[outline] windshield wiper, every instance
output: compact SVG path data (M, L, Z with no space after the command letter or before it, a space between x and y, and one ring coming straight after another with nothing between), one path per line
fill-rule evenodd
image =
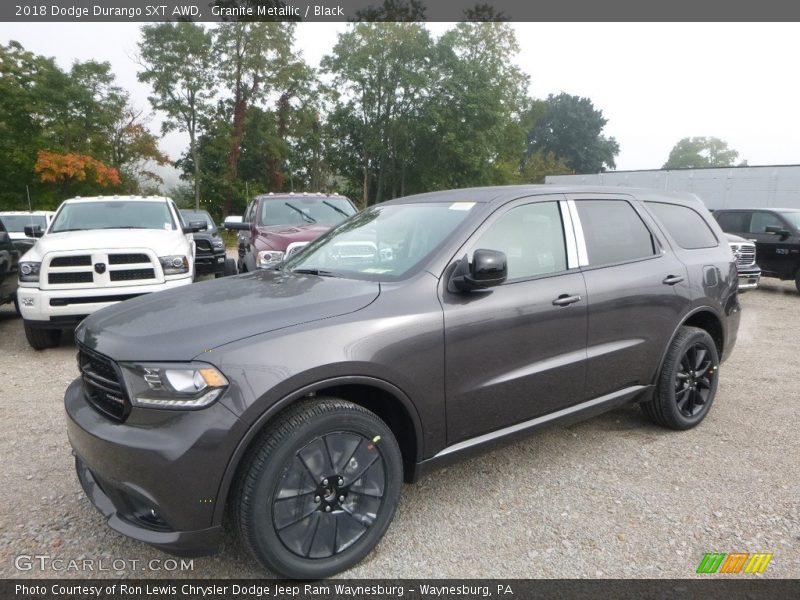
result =
M346 217L349 217L350 215L338 207L329 202L323 199L322 203L328 206L337 212Z
M149 229L148 227L140 226L114 226L112 227L106 227L102 229Z
M67 228L69 229L64 229L54 230L50 233L72 232L73 231L86 231L90 229L84 228Z
M302 210L288 202L285 202L285 205L299 213L308 223L317 223L316 219L308 215Z
M316 268L298 268L290 270L292 273L303 274L307 274L320 276L327 277L339 277L339 275L333 272Z

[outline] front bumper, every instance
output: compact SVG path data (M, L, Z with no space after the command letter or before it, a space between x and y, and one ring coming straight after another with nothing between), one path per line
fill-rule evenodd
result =
M742 292L757 288L761 277L761 269L756 266L755 267L741 268L738 271L738 289Z
M196 273L200 275L211 274L224 273L226 255L224 251L215 254L197 252L195 258L195 267Z
M43 290L36 287L19 287L17 293L22 317L27 321L40 321L44 328L48 322L65 327L75 320L69 317L78 317L82 318L98 310L136 296L179 287L192 283L192 276L169 280L163 283L147 285L124 286L109 288L94 288Z
M198 556L216 552L220 540L222 522L213 522L220 483L235 446L244 434L241 422L219 402L203 410L189 411L174 411L134 408L125 423L111 421L92 408L84 396L82 380L76 379L65 391L68 436L76 458L76 470L83 489L92 503L106 518L111 528L129 537L145 542L168 552L184 556Z

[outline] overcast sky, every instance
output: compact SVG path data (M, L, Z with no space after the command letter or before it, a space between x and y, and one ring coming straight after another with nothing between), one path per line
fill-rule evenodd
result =
M617 170L661 168L674 144L684 136L717 136L727 141L751 165L800 163L800 81L795 62L800 53L800 24L580 24L516 23L515 27L522 52L514 59L531 78L530 95L539 98L562 92L589 97L609 121L604 133L615 137L620 145ZM136 66L131 59L139 37L139 24L61 23L0 24L0 41L18 40L28 50L53 57L65 69L75 60L92 59L111 62L120 84L131 92L135 106L149 110L147 87L136 80ZM322 56L328 53L347 24L302 23L297 26L297 44L309 64L317 66ZM175 133L161 142L162 149L176 160L186 145L183 137ZM449 26L436 23L428 25L436 36Z

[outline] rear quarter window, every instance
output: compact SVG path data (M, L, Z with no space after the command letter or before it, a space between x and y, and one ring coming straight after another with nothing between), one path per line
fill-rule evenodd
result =
M578 200L576 205L584 235L589 264L591 266L607 265L649 258L657 254L657 244L650 231L635 210L626 200Z
M688 207L672 204L656 202L648 202L647 206L682 249L699 249L717 247L719 242L710 227L700 214Z

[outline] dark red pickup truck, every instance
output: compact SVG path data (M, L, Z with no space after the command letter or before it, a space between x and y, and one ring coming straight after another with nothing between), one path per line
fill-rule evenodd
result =
M249 203L243 217L228 217L225 221L225 228L239 231L239 254L238 269L240 273L262 268L267 268L283 261L301 248L356 212L356 208L348 198L337 194L307 193L270 193L255 197Z

